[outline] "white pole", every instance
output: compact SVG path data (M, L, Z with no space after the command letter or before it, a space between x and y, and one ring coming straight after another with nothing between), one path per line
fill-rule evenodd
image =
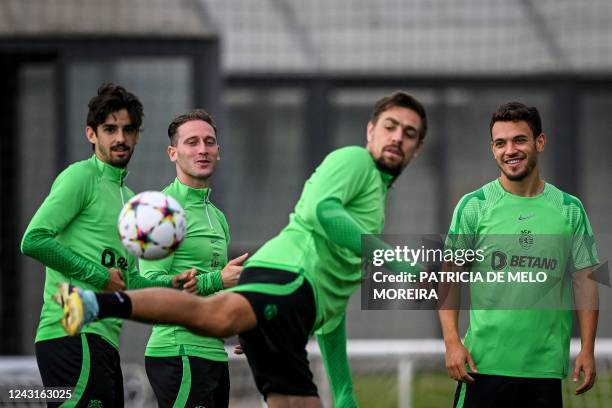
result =
M412 384L414 364L412 358L404 357L398 361L398 400L399 408L412 408Z

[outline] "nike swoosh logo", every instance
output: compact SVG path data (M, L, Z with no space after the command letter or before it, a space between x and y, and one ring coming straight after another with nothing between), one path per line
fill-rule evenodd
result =
M535 215L531 214L533 215L524 216L520 215L518 218L519 221L528 219L533 217Z

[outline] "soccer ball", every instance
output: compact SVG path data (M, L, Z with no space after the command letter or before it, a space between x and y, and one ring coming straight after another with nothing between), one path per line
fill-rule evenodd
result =
M129 253L137 257L150 260L163 258L169 255L178 248L184 237L186 228L186 222L183 209L175 199L160 192L154 191L145 191L135 196L127 202L120 213L118 223L118 229L121 241Z

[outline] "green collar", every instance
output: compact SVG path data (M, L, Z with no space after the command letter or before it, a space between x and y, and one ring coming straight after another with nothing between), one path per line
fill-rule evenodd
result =
M383 181L387 187L388 189L392 185L396 178L395 176L388 173L384 172L379 169L379 172Z
M116 182L121 185L122 185L128 173L127 168L121 168L113 166L102 161L94 154L90 160L92 161L101 177L101 178Z
M176 177L170 188L172 191L171 195L172 195L181 202L190 203L201 203L209 201L209 198L211 190L209 187L203 188L193 188L181 183L179 179Z
M520 200L531 200L538 199L547 195L549 188L549 183L544 182L544 187L542 191L538 194L534 196L520 196L512 193L506 190L501 183L500 179L498 177L495 181L495 185L500 192L505 196Z

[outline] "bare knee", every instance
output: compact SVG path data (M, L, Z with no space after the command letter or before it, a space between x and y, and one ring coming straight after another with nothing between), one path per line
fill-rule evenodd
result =
M218 318L212 326L210 332L212 337L222 338L226 338L238 334L234 329L234 326L227 316L223 316L225 317Z
M224 338L232 336L253 328L256 324L256 317L249 303L243 296L233 293L225 293L205 298L199 299L192 328L191 329L201 335L213 337Z
M232 321L233 317L224 313L224 312L220 310L215 313L215 316L204 316L200 317L198 326L201 330L200 334L212 337L223 338L230 337L238 333L234 332Z

